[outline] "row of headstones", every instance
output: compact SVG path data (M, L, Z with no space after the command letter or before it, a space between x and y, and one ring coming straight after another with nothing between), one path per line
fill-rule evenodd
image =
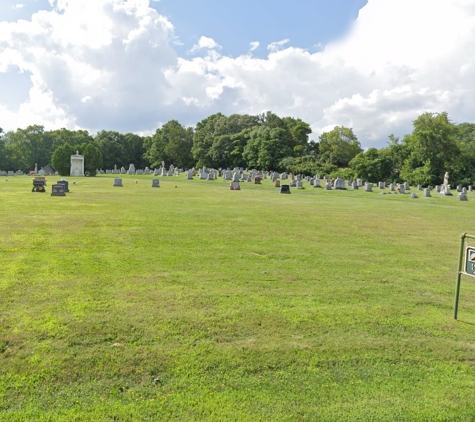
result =
M98 174L117 174L140 175L148 175L152 174L155 176L176 176L180 175L180 169L176 168L172 165L170 167L167 171L165 167L161 167L158 169L151 170L147 167L144 169L135 169L135 167L132 163L127 171L124 166L120 169L115 168L112 170L98 170Z
M26 175L20 170L16 171L18 172L12 171L0 171L0 176L11 176L22 175Z
M24 173L20 170L16 171L1 171L0 169L0 177L3 176L15 176L30 175L26 173ZM38 175L42 176L46 175L46 172L44 170L40 170L35 174ZM58 171L53 174L58 175Z

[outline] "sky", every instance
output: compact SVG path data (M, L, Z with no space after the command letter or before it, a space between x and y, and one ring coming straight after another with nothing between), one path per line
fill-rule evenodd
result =
M159 0L2 0L0 4L0 126L5 132L37 123L49 129L87 129L92 135L101 129L147 135L174 118L185 126L191 126L214 113L233 114L255 114L271 111L281 116L300 118L312 126L312 140L337 126L351 127L364 148L386 146L391 133L400 138L412 131L412 122L423 112L446 112L454 123L475 122L475 0L295 0L289 3L266 0Z

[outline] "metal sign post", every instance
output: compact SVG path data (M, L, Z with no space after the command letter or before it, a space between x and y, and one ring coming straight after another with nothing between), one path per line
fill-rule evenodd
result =
M464 233L461 236L461 242L459 260L458 273L457 278L455 298L454 307L454 319L457 319L459 298L460 293L461 277L462 275L466 275L470 276L475 277L475 247L466 246L466 239L475 239L475 236Z

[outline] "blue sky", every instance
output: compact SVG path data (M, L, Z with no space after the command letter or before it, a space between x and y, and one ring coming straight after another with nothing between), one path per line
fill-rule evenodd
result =
M168 16L175 27L177 35L183 43L183 48L176 47L182 54L191 49L202 35L212 38L222 47L222 53L234 56L245 54L249 49L250 42L259 41L260 47L254 51L255 56L263 57L267 55L267 45L273 42L289 39L289 45L303 48L313 52L318 51L329 42L343 35L356 18L360 9L366 4L366 0L295 0L291 2L282 2L267 0L218 1L214 0L191 1L187 0L162 0L152 5L160 12Z
M33 124L43 125L47 129L85 129L93 133L103 129L148 134L172 118L189 127L214 113L233 114L258 114L269 110L279 115L300 118L312 125L312 140L337 125L352 128L363 147L384 147L390 134L401 137L412 131L412 121L425 112L446 112L455 123L473 122L475 117L475 0L325 0L283 2L243 0L239 2L167 0L1 0L0 8L0 128L14 130Z

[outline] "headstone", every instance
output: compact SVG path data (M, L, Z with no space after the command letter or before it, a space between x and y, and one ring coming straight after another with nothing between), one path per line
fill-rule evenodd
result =
M151 187L160 187L159 179L152 179L152 183Z
M51 196L66 196L65 193L65 186L62 184L56 184L52 185L52 191Z
M64 179L60 179L57 183L58 184L63 184L64 186L64 191L66 192L70 192L69 189L69 184L67 180L63 178Z
M314 188L319 188L321 187L320 183L320 179L318 178L315 179L313 184Z
M373 184L371 183L365 183L365 192L373 192L372 190Z
M356 181L354 181L353 183L352 181L352 186L353 190L357 190L359 189L358 185Z
M385 189L386 187L386 186L385 182L379 182L378 184L378 188L381 189Z
M440 193L441 195L448 196L453 196L453 195L450 190L450 185L444 185L441 190Z
M292 187L296 187L297 185L297 181L291 178L290 178L289 182L289 186Z
M77 150L75 155L71 155L71 159L70 174L72 176L83 176L85 175L84 170L84 156L80 155L78 151Z
M415 199L418 198L417 194L415 193L411 193L411 198Z
M326 179L325 182L325 190L332 190L332 184L330 179Z
M362 179L357 179L357 183L358 187L362 187L363 186L363 182Z
M301 180L297 180L296 183L296 187L299 189L303 189L303 182Z
M137 169L135 174L138 175L143 175L144 173L145 172L141 169Z
M283 194L291 194L290 187L290 185L281 185L280 188L280 193Z
M287 174L288 173L284 172L280 175L280 179L284 180L287 179Z
M469 185L468 188L468 192L472 192L473 187L471 186L473 185Z
M121 167L120 174L126 174L126 170L125 167Z
M393 192L395 191L394 184L395 183L390 183L389 188L390 191Z
M421 191L422 190L422 186L420 185L421 184L417 185L417 190Z
M130 164L129 167L128 172L127 170L127 174L132 175L134 175L136 170L135 171L135 167L134 164Z
M430 190L429 186L428 188L426 188L422 191L424 191L424 197L431 197Z
M456 190L456 191L460 193L462 190L462 186L461 185L457 185Z
M398 186L398 190L397 188L399 194L404 194L405 192L405 184L402 184Z
M187 180L193 180L193 173L192 171L189 171L185 172Z
M336 178L334 182L334 189L339 190L346 190L345 184L343 179L339 177Z
M468 201L468 197L467 197L466 193L462 192L460 192L457 197L457 200L462 201Z
M408 182L404 182L404 189L406 190L410 190L410 186Z
M442 192L441 191L441 186L437 185L435 187L435 191L438 193Z
M280 180L278 179L277 178L274 182L274 187L278 187L282 186L280 184Z
M115 178L114 181L114 185L112 186L117 187L123 187L122 183L122 179L120 178Z
M240 186L239 181L232 181L230 185L230 190L240 190Z
M261 177L256 176L254 179L254 184L261 184L261 179L262 181Z

